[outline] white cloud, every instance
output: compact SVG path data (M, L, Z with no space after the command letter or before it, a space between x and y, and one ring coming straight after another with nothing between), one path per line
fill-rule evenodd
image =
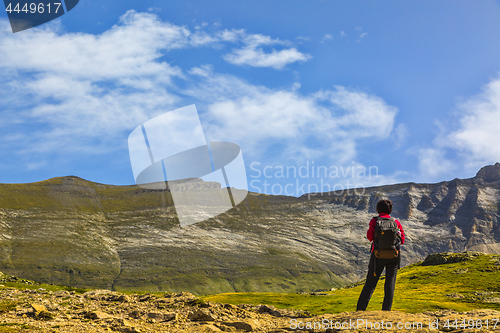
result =
M457 105L456 111L452 113L452 120L448 124L436 123L440 128L440 132L436 137L431 148L422 149L419 155L421 173L425 176L440 176L448 174L452 171L457 170L455 166L460 165L463 171L474 172L486 164L494 164L500 160L500 78L495 78L484 86L482 92Z
M362 38L366 36L367 35L369 34L367 33L361 33L359 37Z
M324 43L326 41L334 39L332 38L334 37L330 34L325 34L321 41L321 43Z
M159 21L155 15L130 11L119 19L121 24L114 27L100 35L80 34L58 34L54 31L32 30L26 33L9 36L0 40L0 68L9 68L21 71L34 71L38 73L49 73L56 75L72 76L95 81L100 80L147 76L155 76L158 80L169 81L170 76L179 74L179 70L170 66L164 62L156 62L155 59L161 57L163 51L184 47L188 42L189 31L184 28Z
M480 163L491 163L500 161L500 77L488 83L480 94L459 105L459 128L451 132L447 137L448 139L446 145L462 152L466 153L468 157Z
M255 67L271 67L277 69L282 69L288 64L300 61L306 61L311 58L311 56L300 52L295 48L285 49L278 51L274 50L267 54L262 48L257 48L248 46L241 49L233 50L233 52L225 55L224 59L229 62L236 65L247 65Z
M419 161L419 168L422 179L436 179L445 174L450 173L456 170L456 165L451 161L445 157L445 151L441 149L429 148L425 148L418 151Z
M409 133L407 128L405 124L404 124L401 123L396 126L395 131L394 129L397 138L396 147L396 149L398 149L406 139L408 137Z
M89 153L100 153L118 148L109 143L147 118L172 108L180 98L166 89L172 86L171 78L183 76L181 69L157 60L167 51L189 45L190 32L184 28L159 21L154 14L129 12L120 18L120 24L99 35L60 33L47 29L34 29L21 34L10 35L0 39L0 65L2 90L7 88L13 101L1 111L3 118L10 119L9 114L16 110L19 127L10 128L7 137L25 130L25 125L30 127L29 135L25 135L16 142L18 152L58 152L79 151ZM13 142L3 141L12 148Z
M376 140L386 138L392 130L397 109L386 104L381 98L362 92L341 87L304 96L294 89L279 89L275 90L252 85L232 76L213 73L210 68L195 68L190 73L200 75L201 84L183 93L193 96L200 96L206 105L209 126L207 133L211 140L234 142L245 148L245 151L257 158L265 154L275 144L282 144L284 150L273 158L281 160L323 158L329 155L338 162L344 162L356 156L356 145L359 140L370 138Z
M78 151L92 153L100 153L121 148L110 143L145 120L164 112L183 105L172 80L186 78L184 71L160 58L174 49L208 46L215 46L219 43L245 43L249 48L261 45L289 45L288 41L283 41L259 34L250 34L241 29L218 31L209 34L203 31L190 32L187 28L161 21L153 13L138 13L132 10L121 17L119 23L103 33L96 35L81 33L62 33L60 23L53 23L18 34L7 34L0 39L0 94L5 105L1 111L2 127L17 126L3 136L1 145L11 147L16 137L17 152ZM259 65L279 68L302 57L300 52L290 49L265 55L257 49L252 60ZM30 135L17 135L23 131L24 126L31 126ZM2 30L8 30L8 22L1 20Z
M274 89L253 85L235 76L216 74L210 65L196 67L187 72L163 60L170 50L206 46L214 47L221 43L242 43L243 47L232 51L224 57L233 63L280 69L290 63L307 60L311 57L298 51L288 42L258 34L250 34L243 30L226 30L209 33L201 31L193 32L183 27L160 21L155 14L130 11L120 18L120 23L99 35L59 32L56 28L32 29L22 34L10 34L0 40L0 97L6 106L0 110L1 126L4 131L0 143L5 148L31 157L30 168L47 165L46 157L57 153L67 159L67 154L92 155L126 149L126 136L139 124L157 115L195 101L202 107L211 138L239 143L251 157L270 151L274 143L283 145L282 153L272 155L276 158L304 159L330 157L340 162L356 157L356 145L363 139L381 139L391 132L397 110L376 96L342 87L302 96L295 84L290 88ZM265 52L262 47L277 46L285 49ZM372 127L380 127L375 133Z
M306 61L312 58L310 55L301 53L295 48L286 48L278 51L273 49L271 52L265 52L261 46L266 45L290 45L290 41L284 41L277 39L272 39L271 37L258 34L250 35L246 34L244 30L238 30L234 31L225 31L222 36L231 40L240 40L246 45L239 49L235 49L223 57L227 62L237 65L246 65L256 67L270 67L276 69L282 69L287 65L295 62Z

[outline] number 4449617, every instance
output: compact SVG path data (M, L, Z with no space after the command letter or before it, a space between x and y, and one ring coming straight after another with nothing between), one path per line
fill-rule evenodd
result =
M496 329L497 325L500 320L498 319L488 319L484 320L478 319L479 320L468 319L470 320L463 319L460 323L456 318L453 322L448 319L443 325L444 328L448 329L460 329L458 328L467 329L479 329L483 328L490 329Z
M21 7L19 3L17 3L14 8L10 2L6 8L6 11L9 13L15 12L20 13L22 12L27 13L38 13L42 14L43 13L47 10L48 13L51 13L51 3L43 4L45 3L30 3L29 6L26 2L22 8ZM58 13L58 11L63 3L53 3L53 7L52 9L54 13Z

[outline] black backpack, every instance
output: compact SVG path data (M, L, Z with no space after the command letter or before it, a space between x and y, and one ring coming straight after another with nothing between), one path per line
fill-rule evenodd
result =
M377 258L386 259L391 259L396 258L399 254L399 249L401 241L400 231L394 218L384 218L377 216L376 219L377 219L375 228L374 241L374 253Z

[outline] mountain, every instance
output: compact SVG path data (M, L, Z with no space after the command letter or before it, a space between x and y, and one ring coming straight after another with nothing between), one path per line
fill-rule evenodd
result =
M471 250L500 254L500 162L481 169L474 178L429 184L408 183L367 188L362 191L343 191L298 197L274 196L251 193L242 203L225 213L200 223L180 228L169 190L149 190L134 186L118 186L99 184L71 176L27 184L0 184L0 272L39 281L76 287L88 287L118 290L185 291L201 294L240 291L292 292L331 288L360 280L366 273L370 245L365 236L369 219L375 215L375 205L380 198L390 198L394 203L393 216L400 218L407 235L407 242L403 247L402 259L404 266L422 260L430 253ZM192 187L216 189L219 185L190 179L187 191Z

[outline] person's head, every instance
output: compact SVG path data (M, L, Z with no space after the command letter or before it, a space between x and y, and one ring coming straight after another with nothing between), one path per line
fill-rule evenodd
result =
M391 200L387 199L382 199L377 203L376 210L378 214L383 213L389 214L392 212L393 204Z

